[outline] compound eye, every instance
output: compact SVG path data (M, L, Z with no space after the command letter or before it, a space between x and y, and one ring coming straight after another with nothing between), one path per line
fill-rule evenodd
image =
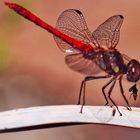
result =
M139 80L140 74L140 64L136 59L135 61L134 59L130 61L127 66L127 80L131 82L137 82Z

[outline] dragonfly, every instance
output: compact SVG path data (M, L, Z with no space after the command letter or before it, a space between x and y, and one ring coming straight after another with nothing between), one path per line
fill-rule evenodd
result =
M12 9L20 15L39 26L43 28L49 32L54 35L54 39L57 45L61 51L65 53L65 61L69 68L75 71L86 75L84 79L83 79L81 83L78 101L77 105L81 104L80 112L82 113L83 108L85 104L85 97L86 85L87 81L90 81L100 79L105 79L109 78L109 80L102 88L102 92L106 102L105 106L111 104L116 108L120 116L123 116L114 100L112 99L111 94L114 88L117 81L119 82L120 92L123 98L126 103L126 108L131 111L131 106L130 108L129 102L125 95L122 83L122 79L125 77L127 81L131 82L134 84L130 87L129 91L134 100L136 100L138 91L137 84L140 78L140 63L136 59L132 59L118 50L116 48L120 38L120 31L124 18L122 15L116 15L112 16L105 21L97 27L95 31L91 32L88 27L82 12L76 9L68 9L62 12L59 17L56 24L55 28L45 22L25 8L15 3L5 2L5 5ZM105 92L105 89L110 85L108 92ZM100 72L105 72L105 75L99 75ZM82 104L81 102L82 99Z

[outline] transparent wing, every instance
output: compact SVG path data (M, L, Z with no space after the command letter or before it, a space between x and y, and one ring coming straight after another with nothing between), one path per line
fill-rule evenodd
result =
M59 17L56 24L56 29L57 29L63 33L64 33L69 36L77 40L85 43L89 43L92 42L96 44L95 40L93 40L92 34L87 27L87 25L84 18L83 14L78 10L74 9L67 9L69 10L65 10ZM72 48L72 46L71 46L62 40L55 36L54 37L54 38L59 48L64 52L68 49Z
M100 47L115 48L119 41L120 35L120 30L123 20L124 19L122 15L116 15L114 16L113 16L106 20L105 22L98 26L98 28L94 31L92 35L93 35L94 38L100 46Z
M102 72L102 71L96 63L96 55L95 57L93 56L86 56L82 53L80 51L72 50L70 51L72 52L67 53L67 55L65 57L65 61L69 68L70 68L75 71L79 72L86 75L94 75L100 73L98 72Z

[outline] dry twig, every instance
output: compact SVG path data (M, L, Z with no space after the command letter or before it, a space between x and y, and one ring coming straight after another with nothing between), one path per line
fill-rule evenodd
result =
M133 107L131 112L127 110L127 109L123 107L119 107L119 108L123 115L121 117L116 111L115 116L112 116L113 109L109 107L105 106L84 106L83 113L79 113L81 106L79 105L64 105L56 106L58 105L54 106L46 106L34 107L28 108L18 109L2 112L0 114L0 133L8 132L12 132L29 130L55 127L71 125L84 124L89 124L94 123L103 124L116 125L123 126L127 127L140 128L140 108L137 108Z

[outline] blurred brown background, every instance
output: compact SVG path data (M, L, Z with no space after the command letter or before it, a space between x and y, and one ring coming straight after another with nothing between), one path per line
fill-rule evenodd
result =
M3 5L4 0L1 0L0 5L0 111L17 108L43 105L70 104L76 104L79 91L80 82L85 77L78 73L71 71L66 65L64 61L64 55L57 47L51 34L29 22L23 18L19 16ZM120 51L140 61L139 49L140 41L140 20L139 16L140 10L140 0L135 0L131 1L125 0L101 0L70 0L72 1L64 0L42 0L38 1L30 0L13 0L11 1L22 5L33 12L48 23L54 26L60 13L66 9L73 8L81 10L84 15L90 30L92 31L96 29L96 27L109 17L116 14L122 14L125 18L121 31L121 36L120 41L117 47ZM65 140L78 140L76 139L85 140L83 139L106 140L110 139L119 140L117 139L129 140L133 139L138 140L140 135L140 130L113 126L99 125L85 125L83 126L75 126L58 128L39 130L24 132L9 134L0 134L0 140L19 140L32 140L49 139L54 140L58 139ZM105 102L101 92L101 88L108 80L99 80L97 81L89 82L86 94L86 98L87 104L94 105L104 105ZM117 84L112 95L118 105L125 105L119 91L118 85ZM140 98L139 96L135 103L131 98L131 106L140 106ZM128 91L129 83L124 82L127 97L129 98L130 93Z

